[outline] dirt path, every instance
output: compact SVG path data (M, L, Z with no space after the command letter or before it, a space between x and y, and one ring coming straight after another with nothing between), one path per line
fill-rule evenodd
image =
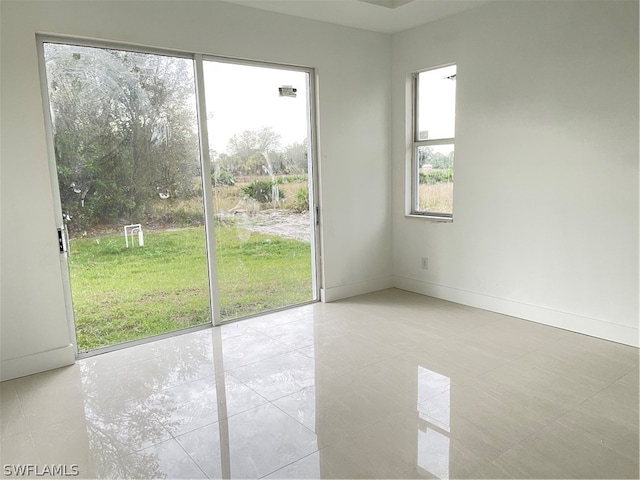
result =
M258 233L272 235L309 242L311 237L310 212L300 213L293 213L285 211L270 211L249 215L242 213L230 214L228 218L233 218L236 226ZM122 226L101 226L85 232L73 234L71 238L99 238L107 235L122 234ZM182 228L156 222L143 223L143 231L150 232L179 230Z
M236 217L236 225L258 233L273 235L310 242L311 229L309 212L303 213L294 213L275 211L273 212L264 212L251 216Z

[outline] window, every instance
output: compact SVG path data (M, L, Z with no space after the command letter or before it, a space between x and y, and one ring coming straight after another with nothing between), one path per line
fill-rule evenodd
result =
M433 217L453 218L453 192L455 124L456 64L420 72L414 74L413 97L414 102L413 115L413 146L412 165L411 214Z

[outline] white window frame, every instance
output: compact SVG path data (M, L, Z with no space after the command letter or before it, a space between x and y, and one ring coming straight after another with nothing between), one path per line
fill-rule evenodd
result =
M455 150L455 136L450 138L439 138L427 140L420 140L418 114L419 116L419 75L424 72L435 70L451 66L457 66L457 63L450 63L418 71L411 74L411 142L410 195L410 206L408 215L436 220L447 221L453 221L453 213L449 213L430 211L424 211L419 209L419 196L420 180L418 160L418 149L422 146L453 145ZM454 161L454 173L455 171L455 159ZM456 90L456 100L457 98L457 88Z

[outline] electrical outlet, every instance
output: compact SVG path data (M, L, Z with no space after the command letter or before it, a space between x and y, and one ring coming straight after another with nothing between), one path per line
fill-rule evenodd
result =
M422 268L424 269L428 269L428 257L422 257Z

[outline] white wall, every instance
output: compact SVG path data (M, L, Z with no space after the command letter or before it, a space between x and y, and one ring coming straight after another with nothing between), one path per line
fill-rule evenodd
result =
M499 1L393 36L392 56L393 146L393 217L394 283L398 287L638 346L638 1L586 1L543 2ZM404 217L406 168L406 78L410 72L452 62L457 62L457 132L453 224L436 223ZM420 257L429 257L429 270L421 270Z
M318 72L324 287L324 297L329 300L393 285L638 346L638 2L496 2L392 37L209 1L205 2L27 2L1 1L1 258L0 313L1 379L6 379L74 361L65 318L35 45L35 32L71 35L315 67ZM454 223L440 224L404 217L406 169L406 79L409 72L454 61L458 64L458 103ZM429 270L420 269L420 257L429 256Z
M2 380L73 362L64 310L62 283L58 257L36 49L35 32L80 36L145 45L313 67L317 69L320 129L319 136L323 239L324 297L334 299L391 285L390 181L388 160L390 153L390 37L217 2L193 2L181 1L137 2L1 1L1 92L2 96L1 175L2 280L1 285L1 376Z

